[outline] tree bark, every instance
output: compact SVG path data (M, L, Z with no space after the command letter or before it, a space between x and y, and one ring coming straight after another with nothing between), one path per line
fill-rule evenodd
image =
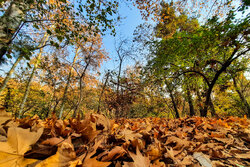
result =
M190 116L194 116L195 114L194 109L193 102L189 87L187 89L187 98L189 106L189 112L190 110L189 114Z
M213 79L209 85L208 83L208 87L209 87L206 94L206 99L204 107L204 110L201 116L204 117L208 116L207 115L208 108L210 103L211 95L213 88L216 83L216 82L221 74L226 71L226 70L231 64L231 63L242 55L246 54L250 49L248 49L242 52L237 55L235 54L238 52L239 48L239 46L236 46L236 47L230 56L224 64L222 64L222 66L216 73Z
M86 75L87 68L89 67L91 61L90 57L89 59L84 69L84 70L81 75L79 79L79 99L76 107L74 111L73 116L75 118L80 107L82 103L83 93L83 85L82 81L83 82Z
M171 100L173 104L174 109L176 118L180 118L179 114L176 103L175 102L174 97L172 93L172 91L170 91L170 94Z
M231 77L233 78L233 81L234 87L240 98L243 103L243 108L242 108L245 113L249 119L250 115L250 107L244 95L243 94L243 93L237 85L237 83L235 77Z
M26 87L26 89L21 103L19 108L19 112L18 116L19 118L23 116L24 113L23 112L24 106L28 96L29 95L30 87L32 81L36 70L40 62L43 50L43 48L40 48L40 51L37 57L36 63L35 63L31 74L27 84ZM41 44L40 42L40 46L44 45L48 39L48 34L46 33L43 38Z
M116 95L116 102L118 103L119 95L120 81L121 70L122 66L123 60L121 56L119 56L120 61L119 66L117 78L117 82ZM117 119L121 113L119 112L121 112L120 109L119 105L117 105L115 112L115 115Z
M216 116L216 112L211 98L210 96L210 103L209 104L211 112L212 117L215 117Z
M178 111L177 105L174 98L173 91L170 87L168 83L167 82L166 80L165 82L167 87L170 94L170 96L174 109L176 118L180 118L179 112Z
M12 66L10 70L6 76L2 84L1 83L0 91L0 95L1 93L4 89L6 87L7 83L9 80L16 67L21 60L22 60L22 56L19 56L16 60L14 64Z
M105 88L107 84L107 82L110 74L109 71L106 75L106 78L103 86L102 89L101 93L99 97L98 106L97 113L100 114L100 107L101 99L103 95Z
M202 105L203 104L200 92L199 93L199 88L196 87L196 94L198 98L198 105L200 113L200 117L202 114L204 109Z
M66 85L64 91L64 93L62 99L62 103L59 110L59 119L61 119L63 114L63 111L66 100L68 88L70 84L72 72L73 72L73 68L76 61L77 55L78 57L78 52L80 48L79 46L76 50L74 58L69 72Z
M34 76L34 74L36 70L36 63L35 66L34 66L31 74L26 86L25 92L21 103L19 109L18 119L19 118L21 118L22 117L24 113L23 112L24 106L28 96L30 89L31 82Z
M0 60L3 60L3 57L7 51L9 46L11 43L13 39L13 37L20 27L25 17L27 9L29 8L29 3L26 1L28 0L13 0L7 10L4 14L0 19Z

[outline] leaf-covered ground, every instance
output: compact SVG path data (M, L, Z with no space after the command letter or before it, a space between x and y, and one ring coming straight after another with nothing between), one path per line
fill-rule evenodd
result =
M17 120L6 120L9 118L0 117L0 167L25 166L34 166L38 167L55 166L68 166L72 167L76 166L89 167L154 167L177 166L236 166L240 167L245 166L250 166L250 121L246 118L229 117L222 119L216 119L196 117L176 119L152 118L110 120L101 115L93 114L85 115L85 120L72 119L61 121L55 117L49 118L43 121L36 117Z

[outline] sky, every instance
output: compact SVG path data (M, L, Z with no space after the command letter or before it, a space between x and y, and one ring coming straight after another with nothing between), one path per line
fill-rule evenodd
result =
M107 33L103 38L104 47L109 54L109 56L111 59L103 63L101 67L100 72L102 73L108 70L118 69L118 62L116 62L117 56L115 50L115 38L119 38L119 36L126 38L133 38L133 33L137 26L143 23L145 21L143 21L139 11L136 7L131 6L131 4L129 8L126 4L122 4L119 8L119 12L122 18L123 18L120 23L116 26L116 37L113 36ZM131 61L133 60L128 60L124 62L123 67L124 69L128 65L134 62Z
M122 19L120 23L116 26L116 31L117 37L110 35L108 31L104 37L103 35L103 39L104 47L109 54L110 59L104 62L101 66L100 70L101 74L100 78L102 77L105 71L110 70L118 70L118 62L116 62L117 56L114 47L115 42L115 38L119 37L120 36L124 37L133 38L133 33L137 26L143 23L144 21L141 17L139 10L135 7L130 4L129 5L129 6L124 3L121 3L118 10L120 15ZM123 69L130 65L134 63L133 60L126 60L123 65ZM10 66L6 65L5 65L1 67L0 74L4 73L3 72L3 71L7 72ZM247 14L249 11L248 9Z
M109 54L110 60L108 60L101 65L100 71L102 75L100 76L102 77L104 72L108 70L118 70L118 62L116 62L117 56L114 47L115 42L115 38L119 37L120 36L124 37L133 38L133 33L137 26L145 22L145 20L143 20L139 11L137 8L130 4L129 7L124 3L121 3L118 10L120 14L123 19L121 21L116 27L116 31L117 37L112 36L107 33L103 38L104 47ZM205 8L204 12L199 19L199 23L204 23L206 19L207 15L206 10ZM126 60L123 65L123 69L125 69L128 65L132 65L134 62L131 60ZM237 6L239 5L239 1L237 0L233 1L233 5ZM249 13L250 9L249 11L248 9L246 13Z
M137 26L142 23L144 22L142 18L138 9L130 4L129 7L125 3L121 3L118 10L121 17L121 22L116 25L116 37L112 35L110 35L110 32L106 32L106 35L103 36L103 42L105 50L108 52L110 59L102 63L100 70L101 76L102 77L105 71L110 70L117 70L118 68L118 64L114 61L118 58L117 57L114 47L115 43L115 38L118 38L120 36L128 38L132 38L133 33ZM9 63L2 66L0 72L1 75L9 70L10 66L10 64ZM130 61L132 60L128 60L124 62L123 67L124 69L129 64L134 63Z

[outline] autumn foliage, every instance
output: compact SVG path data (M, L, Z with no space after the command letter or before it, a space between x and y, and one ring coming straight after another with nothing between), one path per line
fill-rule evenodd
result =
M193 166L249 166L250 149L249 145L250 137L249 128L250 122L247 118L229 117L222 119L194 117L189 117L177 119L154 118L132 119L124 119L110 120L102 115L92 113L85 116L83 120L73 118L66 120L60 120L53 116L45 120L41 120L35 116L31 118L17 119L10 119L7 117L1 117L0 136L0 166L34 166L38 167L45 166L64 166L103 167L107 166L124 167Z

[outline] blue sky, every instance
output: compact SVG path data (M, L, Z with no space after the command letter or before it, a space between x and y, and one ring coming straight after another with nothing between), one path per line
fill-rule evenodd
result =
M123 18L120 23L116 26L116 31L117 37L121 36L131 38L133 37L133 33L137 26L144 22L141 17L139 10L135 7L130 4L129 3L129 8L125 3L121 3L119 8L119 12L122 18ZM103 39L104 47L109 54L109 56L111 59L105 62L101 65L100 71L102 74L107 70L117 70L118 65L115 61L117 57L115 52L114 45L115 37L111 35L107 32L105 36L103 36ZM127 67L127 65L129 65L133 64L133 60L126 60L123 65L123 69ZM9 68L8 64L1 67L2 71L0 71L0 75L4 71L7 72ZM250 12L248 10L246 13Z
M125 37L132 38L133 33L136 28L139 24L143 23L139 10L135 7L130 4L129 7L124 3L120 3L122 4L119 7L119 13L121 17L121 22L116 25L116 31L117 37L121 36ZM102 73L106 70L112 70L118 67L117 62L115 62L116 56L116 54L114 48L114 42L116 37L112 36L109 32L106 32L106 34L103 38L104 47L109 54L110 59L103 63L101 66L100 72ZM0 75L2 75L9 70L11 62L9 65L9 63L1 66ZM129 60L124 62L123 67L125 68L127 65L128 62L130 64Z
M121 4L121 6L119 8L119 12L122 18L123 18L120 23L116 26L116 37L112 36L107 33L103 38L104 47L109 54L109 56L111 59L103 63L101 67L100 72L102 73L106 70L112 70L118 67L118 65L115 61L117 57L116 54L114 47L115 42L115 38L119 37L120 36L127 38L133 38L133 33L137 26L143 23L144 22L141 17L139 10L137 8L130 5L130 7L127 7L126 4ZM123 67L124 68L129 64L133 63L129 61L131 61L132 60L128 60L124 62Z

